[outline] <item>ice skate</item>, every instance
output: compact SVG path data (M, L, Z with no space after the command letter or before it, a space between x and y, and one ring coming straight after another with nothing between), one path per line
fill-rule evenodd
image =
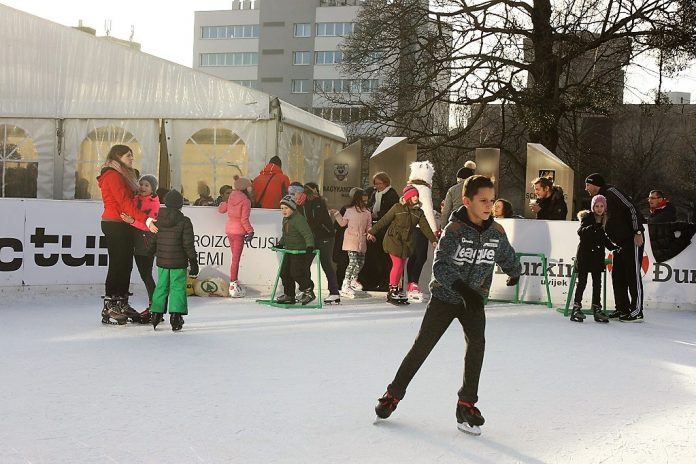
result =
M128 297L122 297L117 300L117 304L119 305L121 313L127 316L128 319L135 323L140 323L141 319L139 312L129 304Z
M297 301L303 305L306 305L310 303L316 299L316 295L314 293L312 289L310 289L303 291L300 295Z
M157 325L162 322L163 318L163 313L152 313L151 318L151 322L154 330L156 330Z
M184 325L184 320L182 314L178 313L174 313L170 315L170 324L172 328L172 331L179 331L181 330L183 325Z
M457 404L456 415L459 430L469 434L477 436L481 434L480 426L484 424L485 420L482 416L478 408L475 407L474 403L466 402L460 399Z
M594 319L597 322L606 323L610 322L608 317L602 310L602 309L601 305L597 304L592 304L592 308Z
M128 319L128 316L122 313L118 303L118 299L110 296L105 296L103 308L101 313L102 319L102 324L113 325L125 325Z
M408 298L404 293L399 290L397 286L390 286L387 295L387 302L396 305L405 305L409 304Z
M296 300L294 296L290 296L283 294L276 298L276 303L279 304L295 304Z
M387 419L392 413L396 409L400 399L394 396L387 390L382 397L378 399L378 403L375 407L375 411L379 419Z
M351 287L354 291L361 292L363 291L363 286L356 278L349 283L350 289Z
M580 303L575 302L573 305L572 312L571 310L570 320L576 322L583 322L586 317L584 313L582 311L582 307Z
M337 305L341 303L341 300L339 295L333 294L331 294L323 300L323 303L327 305Z
M408 285L407 298L410 303L419 303L423 302L423 294L420 290L416 282L410 282Z
M242 298L246 296L246 291L244 287L243 288L239 282L240 281L234 281L230 283L229 291L230 297L235 298Z
M349 284L344 284L339 292L341 296L346 298L353 299L356 297L355 289Z
M149 307L141 312L140 313L140 321L138 321L142 324L149 324L151 321L151 313Z

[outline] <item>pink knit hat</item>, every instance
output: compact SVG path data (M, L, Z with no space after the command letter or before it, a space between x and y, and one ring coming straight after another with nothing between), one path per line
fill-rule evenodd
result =
M607 206L607 200L605 196L598 194L594 196L593 195L591 202L591 209L594 210L594 208L595 204L599 203L604 205L606 210Z
M252 183L250 179L243 177L234 176L234 190L243 191L247 190L248 188L252 187Z
M419 196L419 192L418 191L415 187L411 185L407 185L403 190L403 195L402 195L405 202L409 201L410 199L414 197Z

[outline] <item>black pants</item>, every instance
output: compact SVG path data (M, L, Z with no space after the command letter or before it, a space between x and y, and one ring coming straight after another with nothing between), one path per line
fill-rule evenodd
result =
M389 275L391 268L391 259L388 253L383 250L383 242L386 232L385 230L376 235L376 242L368 242L367 248L365 265L361 271L358 278L365 290L386 291L389 289Z
M320 259L321 267L325 275L326 275L329 293L336 296L339 292L338 282L333 262L334 238L330 238L322 239L315 239L315 243L320 252ZM311 276L311 267L314 261L315 255L309 254L307 257L307 261L308 269Z
M300 291L304 291L313 289L313 284L307 263L308 259L304 254L294 255L296 254L285 254L280 274L285 295L295 298L295 284L298 284Z
M408 282L414 282L418 285L422 270L427 260L428 254L429 241L420 228L416 228L413 238L414 242L414 252L410 257L407 264L407 270Z
M133 236L130 225L123 222L101 221L101 228L104 233L108 252L108 270L105 285L105 295L118 297L127 296L129 291L130 279L133 266L133 253L134 249Z
M387 389L397 398L403 398L406 392L407 386L446 330L454 319L458 319L463 328L466 342L463 383L458 393L459 399L474 403L478 401L478 386L485 348L485 316L484 307L481 301L468 301L464 304L450 304L432 297L427 306L419 332L412 347L402 362L393 381Z
M151 304L156 285L152 275L154 260L154 256L150 255L135 255L134 257L137 268L141 278L146 288L148 295L148 300Z
M592 305L601 305L602 272L598 271L591 272L592 278ZM589 271L580 271L577 275L577 281L574 301L580 305L582 302L584 292L587 285Z
M616 309L625 314L636 315L643 311L643 290L641 272L641 266L644 248L643 246L637 247L632 241L618 244L621 248L619 252L614 252L613 259L612 276L612 280Z

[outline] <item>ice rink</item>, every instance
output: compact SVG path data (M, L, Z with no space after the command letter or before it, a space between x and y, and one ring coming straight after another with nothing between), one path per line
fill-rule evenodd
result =
M472 437L457 430L454 412L463 369L464 337L455 321L409 387L408 393L390 419L375 423L374 407L416 336L425 304L396 308L377 299L357 300L322 310L285 310L256 305L254 301L190 297L190 311L182 332L173 334L166 319L155 332L150 325L102 326L98 295L78 293L46 296L26 295L3 296L0 302L0 463L625 463L696 463L696 311L647 311L643 324L571 322L555 311L539 306L487 306L487 343L478 404L486 420L481 437Z

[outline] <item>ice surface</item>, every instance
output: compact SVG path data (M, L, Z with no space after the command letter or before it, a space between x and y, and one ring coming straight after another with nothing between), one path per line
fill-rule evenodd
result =
M166 318L155 333L150 326L103 326L100 322L100 299L95 295L15 295L0 300L0 463L637 463L696 463L696 312L660 310L647 313L644 324L570 322L557 312L538 306L488 306L487 345L478 404L487 421L479 438L458 431L454 411L462 375L464 343L462 330L455 321L411 384L407 396L388 420L375 423L374 406L416 336L425 304L395 307L379 299L355 300L323 310L284 310L257 305L251 300L192 298L182 333L172 333Z

